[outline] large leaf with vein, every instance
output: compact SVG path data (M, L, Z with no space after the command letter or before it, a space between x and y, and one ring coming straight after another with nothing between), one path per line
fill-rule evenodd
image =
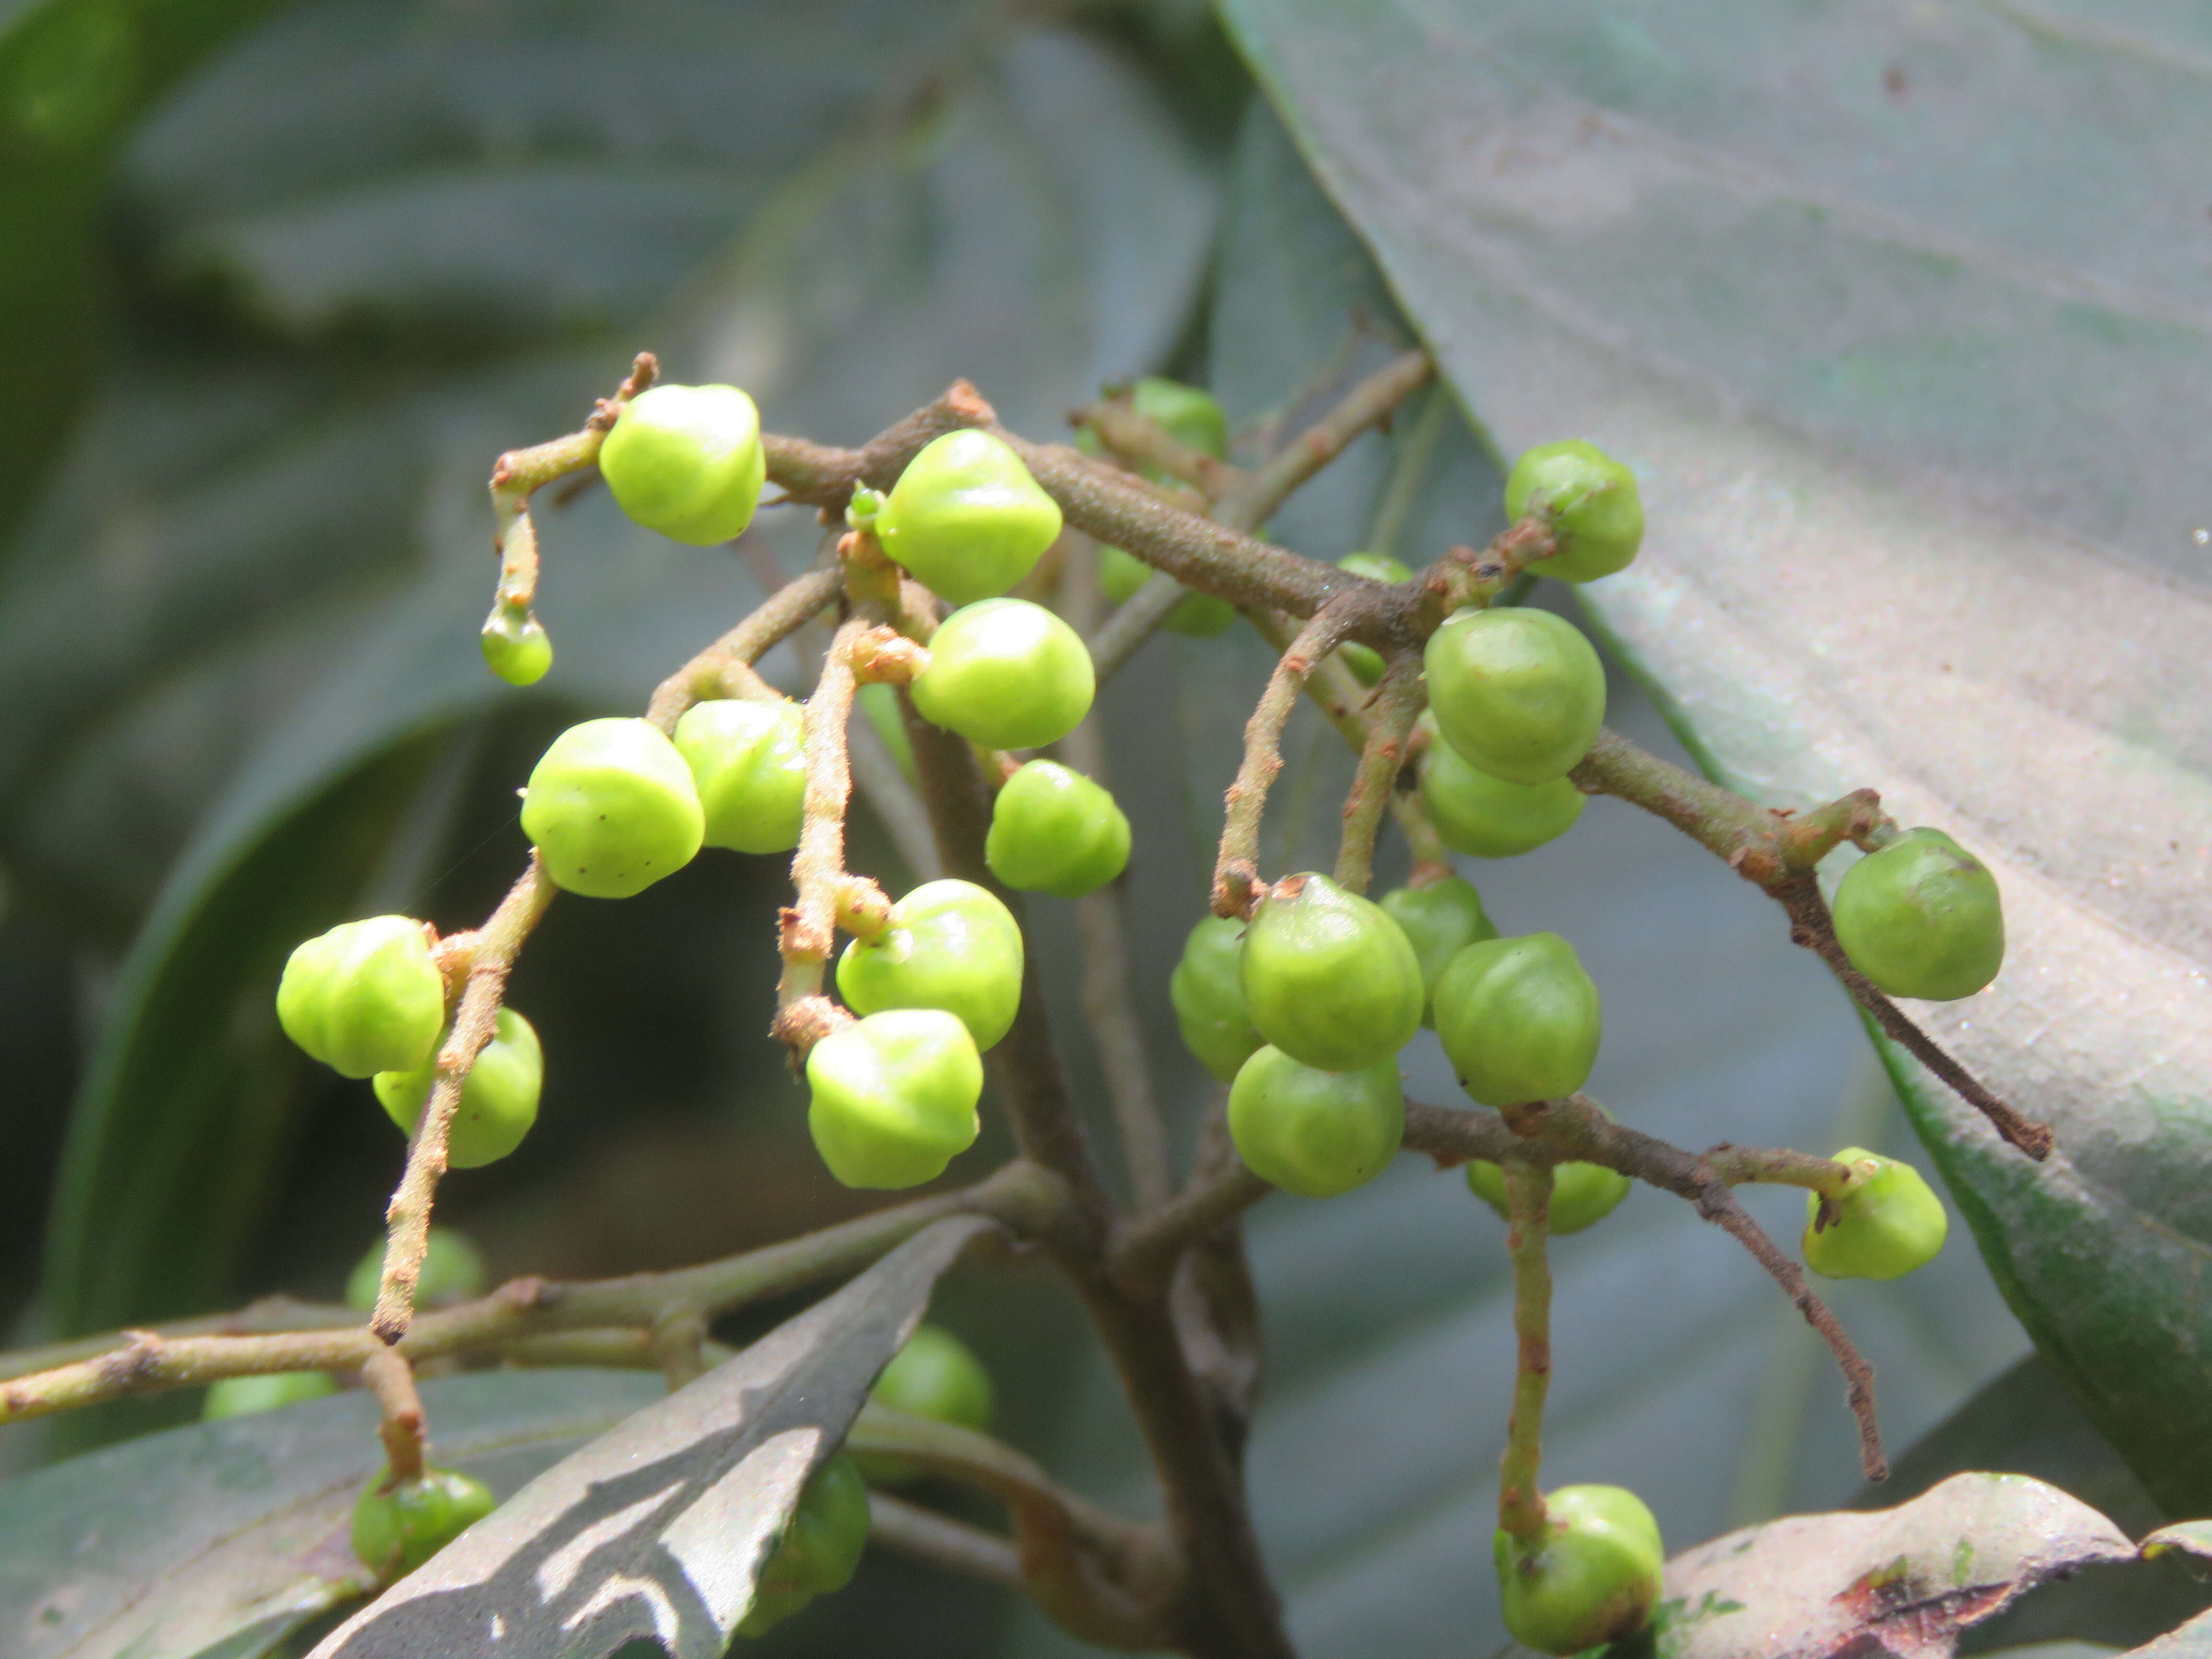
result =
M2204 235L2193 135L2205 122L2203 41L2170 9L2076 12L1882 3L1826 8L1231 2L1228 14L1299 143L1501 448L1584 434L1630 460L1644 481L1653 530L1638 567L1586 595L1601 622L1657 685L1713 774L1779 805L1872 783L1905 821L1945 823L1990 860L2008 895L2010 967L1987 994L1923 1012L1939 1038L2057 1135L2059 1152L2039 1168L2002 1146L1957 1101L1891 1055L1910 1106L2014 1307L2160 1500L2182 1509L2212 1502L2211 1377L2197 1357L2212 1334L2197 1288L2212 1229L2211 886L2212 728L2203 489L2212 430L2180 416L2212 365L2202 264L2176 251Z

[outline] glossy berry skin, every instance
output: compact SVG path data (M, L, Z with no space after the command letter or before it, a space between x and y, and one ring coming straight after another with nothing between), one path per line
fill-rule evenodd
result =
M498 1012L493 1040L480 1052L463 1085L459 1108L448 1130L447 1158L452 1168L478 1168L507 1156L518 1146L535 1121L543 1082L543 1056L538 1037L527 1020L509 1007ZM373 1085L378 1098L401 1131L411 1135L427 1105L435 1082L435 1059L412 1072L379 1073Z
M852 1579L871 1531L868 1497L864 1478L851 1455L841 1451L832 1454L807 1483L785 1532L757 1571L752 1605L737 1628L742 1637L757 1637L822 1595L837 1591Z
M388 915L341 925L295 947L283 971L275 1000L279 1021L287 1036L307 1054L349 1078L367 1078L380 1070L411 1067L422 1062L434 1049L445 1021L446 988L422 923L409 917Z
M1237 1155L1254 1173L1285 1191L1313 1199L1334 1196L1363 1185L1382 1171L1399 1149L1404 1129L1404 1101L1395 1054L1357 1070L1331 1073L1304 1065L1270 1044L1255 1051L1238 1072L1229 1097L1228 1121Z
M617 504L635 522L689 545L709 545L734 539L751 520L766 474L757 409L749 396L734 386L661 385L645 391L625 407L600 447L599 470Z
M923 717L979 744L999 749L1034 748L1056 741L1079 726L1091 705L1096 678L1089 653L1080 637L1052 611L1019 599L997 599L966 606L945 620L931 640L929 662L911 683L910 696Z
M965 429L938 437L915 456L874 515L873 530L885 553L919 581L957 606L1004 594L1027 576L1061 531L1060 507L1036 482L1018 456L1003 440L981 430Z
M1547 1233L1562 1237L1579 1232L1608 1215L1626 1196L1632 1185L1628 1177L1603 1165L1572 1160L1554 1166L1553 1191L1548 1212ZM1504 1218L1510 1218L1502 1168L1486 1160L1473 1160L1466 1167L1466 1179L1470 1190Z
M1075 899L1095 890L1117 878L1127 866L1130 849L1130 825L1109 793L1093 781L1054 761L1040 759L1025 763L1001 788L994 800L985 860L993 874L1009 887Z
M712 700L694 705L678 721L673 737L674 746L690 770L703 812L704 845L755 854L782 853L798 847L802 825L806 768L802 739L804 714L798 704L785 700L773 704L737 700Z
M1606 703L1605 674L1594 647L1575 625L1549 612L1528 606L1486 610L1465 609L1453 615L1431 638L1424 653L1431 697L1442 736L1464 759L1492 776L1530 787L1561 778L1587 754L1602 724Z
M1233 626L1238 612L1228 601L1209 594L1193 592L1180 599L1161 624L1170 630L1190 637L1204 639L1218 637ZM1103 596L1115 605L1124 604L1136 594L1155 572L1152 567L1121 548L1102 544L1098 550L1097 579Z
M1941 1201L1916 1169L1858 1147L1847 1147L1833 1155L1837 1162L1857 1165L1864 1179L1836 1203L1837 1219L1816 1231L1820 1206L1818 1194L1808 1194L1808 1221L1802 1243L1807 1267L1826 1277L1893 1279L1923 1267L1940 1252L1948 1234L1948 1215Z
M689 863L703 844L706 821L691 772L671 740L641 718L604 718L574 726L556 738L532 771L520 814L522 828L544 859L549 875L562 890L592 897L620 898L632 896Z
M1599 994L1568 943L1555 933L1540 933L1475 943L1456 954L1437 982L1433 1002L1437 1034L1466 1092L1480 1103L1498 1108L1573 1093L1586 1082L1601 1044L1601 1025Z
M1244 1062L1265 1042L1249 1021L1241 982L1244 923L1209 915L1193 927L1170 981L1170 995L1185 1043L1217 1082L1232 1083Z
M210 1385L203 1405L202 1419L212 1421L255 1414L326 1396L337 1391L337 1382L326 1371L304 1370L225 1378Z
M489 1271L480 1251L465 1235L453 1228L433 1224L428 1233L414 1298L416 1308L441 1308L483 1296L489 1287ZM380 1288L386 1244L380 1240L360 1259L348 1279L345 1293L346 1304L365 1313L374 1310Z
M1644 514L1635 477L1627 467L1587 442L1569 441L1540 446L1523 453L1512 467L1506 483L1505 510L1510 522L1536 513L1549 517L1558 550L1551 557L1531 567L1535 572L1577 583L1598 579L1626 568L1637 556L1644 530Z
M1410 580L1413 573L1402 562L1388 556L1367 553L1354 553L1338 560L1338 568L1378 581L1395 584ZM1352 641L1339 647L1339 653L1360 683L1370 687L1379 683L1385 667L1384 659L1370 647Z
M805 1064L811 1091L809 1126L817 1150L833 1176L847 1187L895 1190L935 1179L952 1158L972 1144L980 1129L976 1109L982 1085L982 1063L969 1030L955 1016L936 1009L902 1009L872 1014L817 1042Z
M1419 767L1420 793L1439 838L1453 851L1475 857L1499 859L1524 854L1565 833L1579 819L1587 799L1571 780L1563 776L1532 786L1508 781L1481 771L1438 736L1431 742Z
M1636 1634L1649 1624L1661 1594L1665 1556L1659 1529L1649 1509L1633 1492L1611 1485L1564 1486L1546 1496L1547 1536L1536 1549L1526 1550L1502 1528L1495 1535L1495 1555L1506 1627L1516 1640L1540 1653L1566 1656Z
M1832 909L1836 934L1854 967L1891 995L1952 1000L1974 994L1994 980L2002 964L2005 945L2002 902L1996 879L1988 868L1942 830L1919 827L1853 865L1838 884Z
M1427 998L1419 961L1402 929L1379 907L1316 873L1286 878L1263 901L1248 927L1242 965L1242 987L1252 1025L1267 1042L1307 1066L1330 1071L1358 1071L1395 1054L1419 1029Z
M426 1468L422 1478L385 1490L388 1474L374 1477L356 1503L350 1539L356 1555L369 1567L393 1577L416 1570L457 1536L496 1508L496 1498L483 1482L454 1470Z
M986 889L963 880L945 878L919 885L892 906L888 927L874 940L853 939L839 961L836 977L839 992L854 1012L866 1016L893 1009L941 1009L964 1022L979 1051L995 1046L1011 1028L1020 1004L1024 945L1018 925L1003 902Z
M488 667L498 678L518 687L532 685L544 678L553 665L554 649L549 635L533 615L511 613L503 606L496 606L479 633L480 649Z
M892 1410L979 1431L988 1430L995 1408L995 1390L987 1370L964 1341L940 1326L921 1323L879 1376L870 1394L872 1401ZM878 1483L896 1484L914 1480L925 1473L914 1463L894 1455L854 1454L867 1478Z
M1498 931L1486 914L1478 890L1462 878L1451 877L1421 887L1403 887L1385 894L1379 902L1382 908L1401 927L1414 950L1430 1000L1425 1004L1423 1024L1433 1024L1433 991L1453 957L1468 945L1498 937Z

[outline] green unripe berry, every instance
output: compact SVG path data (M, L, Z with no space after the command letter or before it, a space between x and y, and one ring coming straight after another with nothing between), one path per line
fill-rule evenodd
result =
M981 1431L988 1430L995 1408L995 1392L988 1373L967 1344L941 1326L921 1324L879 1376L870 1394L874 1401L894 1411ZM882 1485L912 1481L925 1473L917 1465L895 1455L854 1454L866 1476Z
M337 1391L337 1382L326 1371L302 1370L221 1379L210 1386L203 1406L202 1420L213 1421L256 1414L327 1396Z
M1438 837L1451 850L1474 857L1497 859L1521 855L1556 838L1575 824L1581 815L1587 798L1571 780L1564 776L1531 786L1493 777L1466 760L1438 735L1428 745L1420 767L1420 793Z
M535 1121L543 1082L543 1052L533 1027L514 1010L502 1007L497 1014L494 1037L479 1054L463 1085L458 1109L448 1132L447 1159L453 1168L476 1168L503 1158L516 1149ZM399 1129L411 1136L429 1100L435 1080L435 1058L415 1071L379 1073L373 1084L376 1096Z
M799 843L807 769L803 746L803 710L787 700L772 704L738 700L714 700L696 704L678 722L672 741L693 777L703 815L705 845L761 854L789 851Z
M1354 553L1338 560L1338 568L1378 581L1395 584L1409 580L1413 573L1402 562L1389 556L1367 553ZM1386 665L1382 655L1371 647L1353 641L1340 647L1339 653L1360 683L1370 687L1379 683Z
M416 1308L438 1308L480 1297L489 1287L489 1270L480 1251L465 1234L449 1227L433 1225L429 1230L412 1303ZM346 1304L365 1313L374 1310L380 1289L386 1243L380 1240L359 1260L346 1282Z
M1234 624L1238 612L1228 601L1209 594L1188 592L1169 613L1162 623L1169 630L1191 637L1204 639L1218 637ZM1155 572L1152 567L1121 548L1102 544L1098 550L1097 579L1102 594L1113 604L1124 604L1139 592Z
M990 1049L1010 1030L1020 1003L1024 948L1019 927L1004 903L988 890L961 879L945 878L919 885L892 906L887 927L873 939L854 939L838 962L838 989L851 1009L863 1016L895 1009L941 1009L964 1022L979 1051Z
M484 1483L455 1470L426 1468L420 1479L387 1486L388 1472L373 1479L356 1502L352 1519L351 1544L356 1557L381 1574L394 1577L416 1570L455 1538L495 1508L497 1500Z
M586 897L630 897L690 862L703 843L705 820L692 773L670 739L641 718L602 718L573 726L556 738L532 773L520 815L522 828L538 849L554 883Z
M1431 698L1443 738L1468 762L1495 777L1531 787L1562 777L1587 754L1602 724L1606 704L1605 676L1595 647L1575 625L1547 611L1527 606L1458 611L1431 635L1424 653Z
M1628 1177L1603 1165L1571 1160L1553 1166L1553 1184L1548 1212L1547 1232L1555 1237L1579 1232L1610 1214L1626 1196L1632 1185ZM1466 1180L1471 1192L1504 1218L1510 1219L1503 1170L1487 1160L1473 1160L1466 1167Z
M1648 1507L1630 1491L1613 1486L1584 1485L1564 1486L1546 1496L1546 1534L1534 1548L1525 1547L1501 1528L1494 1538L1505 1626L1516 1640L1540 1653L1565 1656L1635 1635L1649 1624L1661 1593L1665 1559L1659 1528Z
M1486 914L1478 890L1462 878L1452 877L1422 886L1401 888L1383 895L1379 905L1403 931L1414 949L1428 997L1423 1018L1424 1024L1433 1024L1433 994L1437 981L1456 952L1469 944L1498 937L1497 929Z
M1602 1029L1598 993L1568 943L1554 933L1542 933L1478 942L1462 950L1449 964L1435 988L1434 1006L1437 1034L1465 1091L1480 1103L1498 1108L1572 1094L1586 1083L1599 1048Z
M911 784L918 776L913 750L896 692L890 684L877 682L860 685L856 691L856 702L904 778Z
M1575 583L1595 580L1627 568L1640 548L1645 518L1636 479L1630 469L1586 442L1568 440L1524 451L1510 471L1505 491L1506 517L1512 522L1534 513L1548 517L1558 550L1532 569Z
M1917 828L1855 864L1841 878L1832 909L1836 934L1854 967L1891 995L1952 1000L1974 994L1994 980L2002 963L2005 942L2002 902L1996 878L1985 866L1941 830Z
M1427 998L1419 962L1403 930L1380 908L1317 873L1287 878L1264 899L1248 927L1242 965L1242 987L1252 1024L1268 1042L1310 1066L1340 1072L1360 1071L1395 1054L1418 1031Z
M419 1065L434 1051L445 1020L446 988L422 923L410 917L388 915L341 925L297 946L287 962L275 1000L280 1024L289 1038L307 1054L351 1079Z
M1948 1234L1948 1215L1941 1201L1915 1168L1854 1146L1834 1153L1835 1161L1854 1166L1860 1179L1834 1204L1835 1218L1826 1227L1816 1229L1821 1203L1817 1194L1808 1194L1808 1221L1802 1243L1807 1267L1826 1277L1893 1279L1923 1267L1940 1252Z
M1206 391L1162 377L1148 376L1139 379L1132 388L1131 401L1133 412L1153 422L1178 442L1218 459L1226 457L1229 434L1227 417L1220 404Z
M1017 453L1003 440L981 430L965 429L939 436L914 457L874 515L873 530L886 555L906 568L916 580L957 606L1004 594L1027 576L1061 531L1060 507L1036 482Z
M757 1574L752 1604L737 1628L740 1636L757 1638L823 1594L837 1591L852 1579L871 1531L869 1502L864 1478L852 1457L841 1450L832 1454L807 1483L787 1528Z
M1193 927L1170 981L1170 995L1184 1042L1211 1076L1222 1084L1232 1083L1246 1060L1264 1043L1249 1018L1241 983L1244 924L1235 920L1207 915Z
M749 395L732 386L663 385L650 388L627 404L604 441L599 454L600 472L623 512L637 523L685 544L710 546L741 535L751 520L766 474L757 409Z
M1399 1149L1404 1129L1404 1102L1395 1055L1353 1071L1328 1072L1302 1064L1274 1046L1262 1046L1245 1061L1231 1088L1228 1121L1238 1157L1257 1175L1288 1192L1314 1199L1336 1195L1363 1185L1382 1171Z
M969 605L950 616L932 637L929 660L908 688L915 707L925 718L979 744L999 749L1034 748L1054 742L1076 728L1089 711L1096 688L1091 654L1079 636L1052 611L1024 600L999 598Z
M994 801L985 860L990 871L1009 887L1074 899L1091 892L1116 878L1127 866L1130 849L1130 825L1109 793L1093 781L1051 760L1037 759L1024 763L1000 789Z
M495 605L479 634L480 649L489 669L499 678L517 687L532 685L544 678L552 665L555 653L549 635L536 617L526 611L516 615L503 605Z
M982 1085L982 1066L974 1040L958 1018L940 1010L922 1008L874 1013L817 1042L805 1062L811 1096L808 1126L818 1152L833 1176L848 1187L902 1189L936 1178L953 1157L972 1144L980 1129L976 1109Z

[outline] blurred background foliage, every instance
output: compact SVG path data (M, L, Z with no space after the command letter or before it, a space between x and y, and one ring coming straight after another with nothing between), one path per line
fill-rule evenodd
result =
M596 491L544 518L554 675L526 693L490 680L473 645L492 575L483 479L499 451L568 429L645 348L677 379L745 385L775 429L854 443L964 375L1020 430L1048 438L1102 382L1160 370L1212 386L1249 447L1417 333L1364 246L1198 0L1019 6L972 0L43 0L0 7L0 202L18 234L0 246L0 1289L20 1341L210 1310L272 1289L330 1296L374 1234L403 1148L364 1088L304 1064L276 1032L270 992L294 942L341 918L398 908L458 928L482 916L524 856L513 790L550 733L579 715L635 709L659 677L815 551L811 514L766 511L739 559L637 532ZM1511 1360L1502 1226L1459 1182L1405 1159L1370 1188L1325 1206L1274 1197L1251 1220L1271 1364L1250 1465L1262 1531L1304 1653L1443 1655L1497 1640L1486 1547ZM440 1216L472 1231L500 1273L597 1274L678 1264L785 1236L860 1208L812 1157L799 1090L767 1038L780 861L710 857L629 904L556 906L514 981L549 1053L540 1126L513 1159L448 1181ZM1600 799L1561 842L1475 875L1503 927L1571 938L1608 999L1596 1091L1626 1118L1681 1144L1865 1145L1928 1163L1835 986L1724 867L1620 802ZM1737 1249L1673 1200L1639 1190L1611 1222L1559 1244L1561 1350L1549 1479L1621 1480L1648 1494L1675 1547L1769 1515L1852 1499L1856 1442L1819 1345ZM1962 1226L1933 1268L1897 1285L1838 1285L1833 1300L1881 1369L1885 1427L1899 1447L1960 1413L1908 1468L1908 1489L1970 1462L2061 1474L2132 1524L2152 1506L2028 1351ZM1164 985L1202 896L1223 788L1268 653L1243 628L1212 643L1162 635L1103 698L1115 787L1137 829L1128 888L1141 1010L1178 1135L1188 1136L1209 1086L1176 1041ZM937 1306L998 1373L1007 1437L1079 1485L1139 1510L1148 1504L1133 1434L1068 1298L1042 1273L956 1277ZM1316 557L1369 547L1419 563L1499 526L1499 459L1483 426L1440 386L1294 501L1272 533ZM1011 1598L878 1556L856 1585L776 1633L781 1651L1042 1654L1066 1644ZM1268 832L1269 868L1304 868L1331 850L1349 757L1302 711ZM1032 935L1084 1109L1105 1129L1078 1011L1069 907L1040 900ZM194 1409L180 1399L0 1435L11 1468ZM1617 663L1613 723L1666 753L1683 751ZM860 814L854 866L905 884L889 838ZM1455 1097L1429 1038L1411 1063L1414 1094ZM1764 1222L1793 1235L1800 1206L1788 1192L1750 1195ZM2016 1630L2130 1639L2124 1619ZM1007 1150L994 1128L953 1180ZM797 690L800 650L767 665Z

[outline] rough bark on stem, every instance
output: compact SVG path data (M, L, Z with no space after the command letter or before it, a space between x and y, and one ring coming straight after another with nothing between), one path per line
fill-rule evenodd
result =
M796 902L781 912L780 946L783 960L773 1034L799 1060L848 1018L823 993L825 972L834 945L841 900L850 878L844 866L844 819L852 784L844 738L856 688L852 654L873 624L858 614L840 625L823 661L819 678L805 705L803 742L806 769L801 837L790 868Z
M1341 622L1333 608L1325 607L1302 629L1279 659L1245 728L1243 754L1237 775L1227 792L1225 817L1213 877L1211 903L1214 914L1224 917L1247 918L1256 902L1260 885L1259 836L1267 793L1283 767L1279 741L1306 676L1342 641Z
M1502 1164L1510 1219L1508 1241L1515 1290L1514 1322L1516 1337L1516 1376L1501 1469L1499 1526L1527 1547L1541 1542L1547 1516L1540 1488L1541 1427L1551 1369L1550 1316L1553 1287L1547 1257L1548 1218L1553 1180L1552 1167L1516 1159Z
M1344 824L1334 879L1348 891L1364 895L1371 883L1375 848L1382 817L1391 804L1407 753L1407 741L1426 698L1419 657L1408 651L1391 659L1377 690L1371 723L1343 810Z
M379 1434L386 1450L388 1475L386 1487L422 1478L424 1471L425 1419L411 1365L406 1358L392 1348L380 1346L363 1361L360 1372L364 1385L377 1401L380 1410Z

